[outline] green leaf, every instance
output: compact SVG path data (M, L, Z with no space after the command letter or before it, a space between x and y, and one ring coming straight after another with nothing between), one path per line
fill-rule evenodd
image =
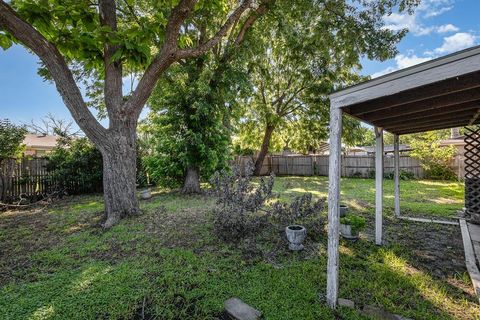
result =
M12 46L13 42L9 37L3 34L0 34L0 46L3 50L7 50L8 49Z

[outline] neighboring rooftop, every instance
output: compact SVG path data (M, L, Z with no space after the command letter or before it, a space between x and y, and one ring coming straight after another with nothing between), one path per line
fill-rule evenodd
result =
M27 134L23 142L27 148L54 148L56 145L59 138L58 136L52 135Z

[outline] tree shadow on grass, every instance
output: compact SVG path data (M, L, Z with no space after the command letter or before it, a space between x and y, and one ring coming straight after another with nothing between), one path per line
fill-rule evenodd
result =
M353 300L360 306L370 304L377 305L391 312L415 319L471 319L474 314L480 317L480 308L473 297L457 287L432 276L427 270L415 267L416 261L404 246L396 245L388 245L380 248L369 242L361 241L355 244L347 243L347 248L341 257L340 288L340 295Z

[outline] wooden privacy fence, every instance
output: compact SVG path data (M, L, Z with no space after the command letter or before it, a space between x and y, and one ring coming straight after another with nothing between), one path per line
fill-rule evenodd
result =
M98 187L91 185L83 179L78 179L78 177L73 177L70 179L67 177L58 178L55 172L47 172L48 159L44 158L23 158L21 159L7 159L2 161L0 167L0 200L3 202L15 201L21 198L33 199L42 197L56 191L62 190L70 194L84 193L98 191Z
M328 176L329 159L328 155L306 155L284 156L272 155L266 157L262 166L261 175L268 175L271 171L276 175L286 175L309 176ZM341 167L341 173L342 177L371 177L375 169L375 158L372 156L342 156ZM415 178L424 178L424 172L419 160L408 156L400 156L400 169L404 171L412 173ZM393 173L394 167L394 161L393 157L384 157L384 174ZM254 161L254 157L242 156L236 158L235 164L239 166L243 172L247 161Z

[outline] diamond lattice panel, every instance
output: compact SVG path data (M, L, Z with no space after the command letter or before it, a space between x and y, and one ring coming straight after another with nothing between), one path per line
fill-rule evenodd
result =
M480 224L480 127L474 128L476 129L465 128L465 170L465 199L466 215L468 219L475 223Z

